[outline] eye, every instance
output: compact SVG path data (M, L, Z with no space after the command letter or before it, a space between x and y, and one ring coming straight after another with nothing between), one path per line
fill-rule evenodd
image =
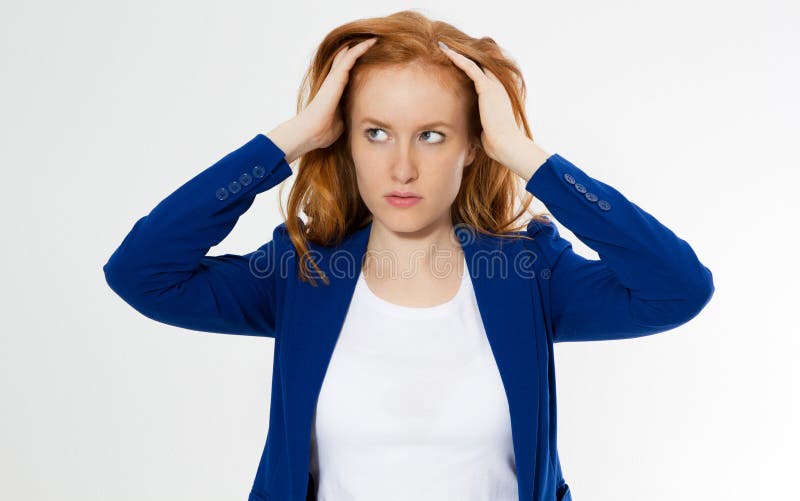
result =
M384 129L376 128L369 128L365 130L365 134L367 138L370 142L383 142L375 139L370 135L374 131L379 131L385 133ZM442 139L438 141L430 142L428 144L439 144L444 142L445 134L440 132L430 130L432 131L424 131L421 136L428 134L435 134L440 135Z
M369 128L365 130L365 132L367 139L371 142L378 142L369 134L374 131L378 131L385 132L381 129L377 128Z
M436 134L442 137L442 139L440 140L433 144L435 144L443 142L444 140L445 135L442 133L435 131L426 131L422 133L424 134L422 135L430 133L435 134Z

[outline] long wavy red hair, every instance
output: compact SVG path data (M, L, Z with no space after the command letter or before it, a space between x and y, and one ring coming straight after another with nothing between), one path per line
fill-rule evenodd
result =
M312 63L305 73L297 101L297 113L301 112L313 99L331 68L333 59L340 48L377 36L380 40L355 62L340 103L340 112L346 127L342 135L329 147L308 152L300 157L287 203L289 218L281 203L280 208L290 238L297 253L300 279L314 283L310 267L328 284L328 279L310 256L308 242L332 247L371 221L372 215L360 197L356 180L356 171L348 145L349 119L354 95L367 70L382 67L396 67L411 63L423 65L441 79L442 84L468 98L470 140L478 142L482 131L475 88L472 80L439 49L437 41L441 41L495 74L508 91L518 125L533 140L524 111L526 87L520 70L491 37L472 38L446 22L432 20L413 10L404 10L387 16L359 19L337 27L326 36L315 52ZM527 238L522 231L527 226L528 220L519 221L523 215L529 214L535 219L547 222L549 213L534 213L529 208L534 197L525 190L516 174L489 157L479 147L474 161L465 169L460 189L450 211L453 225L470 225L476 232L499 237ZM307 216L306 223L299 217L302 210Z

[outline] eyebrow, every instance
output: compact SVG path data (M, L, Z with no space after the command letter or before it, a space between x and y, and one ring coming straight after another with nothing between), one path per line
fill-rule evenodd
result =
M443 121L440 120L432 122L419 126L422 128L431 128L439 126L442 126L450 128L454 128L450 123ZM380 126L380 127L391 128L390 125L374 118L366 117L360 121L360 125L368 122Z

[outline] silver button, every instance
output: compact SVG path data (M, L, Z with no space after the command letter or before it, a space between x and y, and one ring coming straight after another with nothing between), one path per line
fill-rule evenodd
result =
M587 192L587 188L583 185L578 183L577 182L574 186L577 191L581 193L585 193Z
M604 200L600 200L599 202L598 200L598 207L603 210L606 211L610 210L611 206L610 203Z
M567 173L564 174L564 179L570 184L575 184L576 180L575 179L571 174Z
M245 186L249 185L252 180L252 178L249 173L244 172L239 178L239 182L244 186Z
M225 200L229 195L228 191L223 187L221 187L216 190L216 197L220 200Z
M236 181L233 181L228 184L228 190L232 193L236 193L241 189L241 185Z
M598 196L593 193L589 192L586 192L585 195L586 199L592 202L596 202L598 200Z
M253 175L257 178L262 178L265 174L266 170L265 169L262 165L257 165L253 167L252 171Z

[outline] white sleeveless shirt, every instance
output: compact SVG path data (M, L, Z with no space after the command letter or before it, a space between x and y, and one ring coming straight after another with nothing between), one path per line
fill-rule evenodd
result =
M310 469L317 489L317 501L519 501L508 403L499 371L486 336L466 262L460 287L455 297L437 306L420 308L397 305L374 295L361 272L348 312L325 375L312 422Z

